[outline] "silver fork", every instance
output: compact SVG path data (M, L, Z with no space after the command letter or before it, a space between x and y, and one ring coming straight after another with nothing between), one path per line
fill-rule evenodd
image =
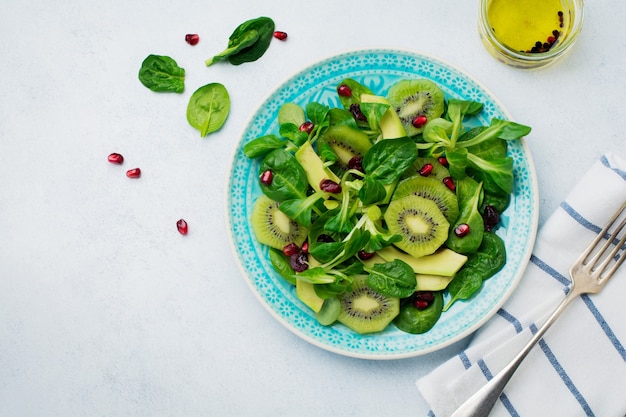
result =
M621 216L626 212L626 203L625 201L612 217L608 223L569 270L571 281L569 291L547 320L537 331L532 338L510 363L456 410L451 417L484 417L488 416L503 390L523 360L548 329L557 319L571 301L583 294L594 294L600 292L605 285L626 258L625 248L626 242L626 217ZM600 241L607 240L600 247ZM621 223L613 228L617 222ZM624 232L624 237L619 235Z

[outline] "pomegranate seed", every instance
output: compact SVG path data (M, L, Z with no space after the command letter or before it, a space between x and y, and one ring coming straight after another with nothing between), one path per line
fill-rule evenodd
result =
M335 241L330 235L324 234L320 234L317 239L317 242L326 243L334 242Z
M341 96L346 97L350 97L352 96L352 92L350 87L348 85L342 84L337 89L338 94Z
M456 187L454 181L452 177L444 177L442 181L451 191L455 191Z
M309 250L309 246L308 241L305 241L302 246L301 251L306 254L308 254Z
M121 154L117 153L111 153L108 157L108 161L111 163L118 164L122 164L124 160L124 158Z
M358 103L354 103L350 105L349 110L357 122L358 121L367 122L367 118L362 112L359 104Z
M126 176L129 178L138 178L141 176L141 172L140 168L134 168L132 169L131 169L126 172Z
M434 295L432 292L428 291L420 291L416 293L416 299L428 302L429 303L433 301L434 299Z
M325 179L320 182L320 189L323 191L335 194L341 193L342 189L340 185L333 181L329 179Z
M264 185L268 185L268 186L272 183L273 177L273 172L270 170L265 170L260 176L260 182Z
M421 170L418 171L420 175L425 177L430 175L432 173L433 169L434 168L432 164L426 163L428 164L426 164L419 169Z
M420 128L424 126L427 122L427 120L426 116L422 115L418 115L413 119L412 124L415 128Z
M470 226L466 223L462 223L455 228L454 233L457 237L461 238L464 237L469 234L470 230Z
M274 37L279 40L284 41L287 39L288 35L286 32L280 31L275 31L273 34Z
M348 168L357 170L363 173L363 169L362 164L363 158L360 156L356 156L352 158L351 158L349 162L348 163Z
M445 167L449 167L449 165L448 161L446 157L439 157L438 160L439 163Z
M176 223L177 228L180 234L185 235L188 233L188 226L187 222L183 219L179 219Z
M308 121L307 121L300 125L299 130L301 132L311 133L312 132L314 128L314 124L312 122Z
M300 252L300 248L296 244L292 242L283 247L283 253L287 256L291 256Z
M308 269L308 259L307 255L301 252L300 252L290 256L290 266L294 271L299 272L303 272L304 270Z
M486 205L484 211L483 216L484 226L486 231L492 231L495 226L499 223L500 219L500 215L498 211L494 207L490 205Z
M363 250L362 250L358 252L358 255L359 259L363 260L367 260L372 258L375 254L376 253L371 252L367 252Z
M192 46L197 44L199 41L199 35L195 34L189 34L185 35L185 41Z
M423 310L425 309L429 306L429 302L428 302L424 300L416 299L414 302L414 306L419 310Z

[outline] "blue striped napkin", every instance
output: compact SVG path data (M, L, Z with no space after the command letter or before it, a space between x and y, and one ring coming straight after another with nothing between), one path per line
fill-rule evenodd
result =
M524 276L514 294L489 322L475 334L465 350L417 381L418 389L431 406L430 417L446 417L496 373L517 353L565 295L569 281L568 269L615 211L626 199L626 161L608 153L597 161L540 229L531 259ZM573 301L522 364L500 398L490 416L555 417L595 416L600 417L624 417L626 413L626 265L620 270L599 294L582 296Z

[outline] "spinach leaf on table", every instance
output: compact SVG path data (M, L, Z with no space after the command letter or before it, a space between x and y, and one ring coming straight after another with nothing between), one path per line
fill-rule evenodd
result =
M230 36L226 49L213 57L205 61L206 67L218 62L227 60L234 65L239 65L243 63L255 61L263 55L268 48L272 38L275 26L274 21L268 17L261 17L248 20L238 26Z
M189 124L200 131L201 138L220 129L223 125L227 118L230 110L230 98L227 90L221 83L211 83L197 89L190 98L187 108L186 114Z
M138 78L143 85L153 91L158 92L167 92L182 93L184 89L185 70L177 65L175 60L170 57L152 54L145 58L139 71Z

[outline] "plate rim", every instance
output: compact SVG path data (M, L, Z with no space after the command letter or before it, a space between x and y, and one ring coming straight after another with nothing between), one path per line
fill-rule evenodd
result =
M224 199L227 236L231 252L246 284L266 311L293 334L318 348L344 356L361 359L376 360L392 360L410 358L424 355L438 351L471 336L496 314L516 289L528 266L535 245L539 220L539 195L536 168L526 138L519 139L528 166L529 186L533 198L530 205L532 210L529 225L532 229L525 249L522 253L523 264L517 269L513 280L501 297L487 313L461 333L436 345L413 351L397 353L387 351L379 352L358 352L341 349L331 344L323 343L295 328L273 309L268 304L253 284L237 250L231 213L231 193L233 166L246 133L253 122L262 105L268 102L278 91L292 83L300 76L323 64L355 54L377 53L389 53L409 56L433 62L449 68L480 87L489 97L490 101L498 106L508 120L516 120L495 94L482 82L465 70L445 60L427 53L418 52L401 48L372 47L351 49L326 55L325 57L315 60L295 71L271 88L254 108L241 129L228 160L224 194Z

